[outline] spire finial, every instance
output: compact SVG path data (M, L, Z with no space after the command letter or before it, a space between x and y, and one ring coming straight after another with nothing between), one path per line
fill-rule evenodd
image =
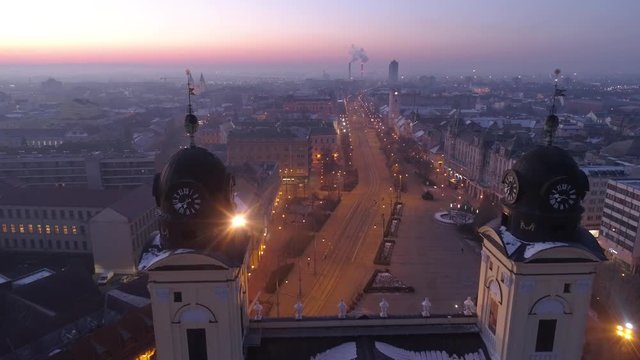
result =
M555 76L554 85L554 93L552 99L552 103L549 114L546 120L544 125L544 129L546 140L546 146L552 146L553 142L553 138L557 129L559 125L559 119L556 113L556 99L559 97L564 97L565 89L559 89L558 86L559 76L561 72L559 68L554 71Z
M189 69L186 70L187 79L188 101L187 116L186 114L184 126L186 131L190 138L190 146L195 148L195 134L198 128L199 123L197 117L193 113L192 105L191 100L191 95L196 96L194 81L192 77L191 73Z

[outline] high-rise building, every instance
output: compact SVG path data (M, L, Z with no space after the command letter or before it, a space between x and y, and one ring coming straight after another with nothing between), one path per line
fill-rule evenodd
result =
M399 64L396 60L392 60L389 65L389 69L388 80L389 84L395 84L398 82L399 76Z
M601 222L599 241L609 257L627 271L637 273L640 269L640 232L637 225L640 221L640 179L626 179L624 180L609 180L606 186L606 192Z
M585 211L582 217L582 225L595 236L598 237L601 224L601 220L605 202L605 197L607 190L607 184L610 179L621 179L627 176L625 167L620 165L585 165L580 168L587 176L589 180L590 189L587 195L583 201Z

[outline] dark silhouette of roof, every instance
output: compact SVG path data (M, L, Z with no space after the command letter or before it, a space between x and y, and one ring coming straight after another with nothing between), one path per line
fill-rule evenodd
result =
M103 297L87 271L68 268L44 278L13 289L6 286L0 289L0 338L6 341L0 341L0 355L9 353L67 325L102 310Z

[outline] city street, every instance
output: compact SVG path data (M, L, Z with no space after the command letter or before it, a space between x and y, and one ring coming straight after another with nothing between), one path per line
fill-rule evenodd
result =
M445 209L457 198L457 191L445 187L437 191L436 199L432 201L421 200L423 186L414 174L409 175L408 192L401 194L405 207L399 233L390 266L377 266L372 262L382 237L382 216L389 218L389 200L396 195L389 190L392 183L375 131L367 127L370 119L361 117L361 110L352 103L349 108L350 116L354 164L360 171L360 183L352 193L343 193L342 201L306 252L296 264L290 274L287 282L280 287L278 298L280 316L291 316L300 291L304 308L304 315L332 315L336 313L338 302L342 299L349 305L356 305L355 310L362 313L378 313L378 301L384 297L391 304L390 313L413 314L420 312L420 304L425 296L431 299L433 313L447 313L460 312L466 296L476 296L480 245L464 239L462 234L453 225L441 223L434 219L435 212ZM388 269L398 279L415 289L415 293L367 294L356 304L354 300L364 287L375 269ZM442 174L438 184L445 184L446 180ZM314 275L313 258L316 262L316 274Z
M337 312L337 303L343 298L347 304L364 287L374 268L373 259L382 235L380 216L382 203L377 201L385 191L389 194L390 179L382 155L378 150L378 142L373 131L366 129L366 121L359 116L350 118L354 165L359 169L359 184L351 193L343 193L342 201L323 228L316 236L315 243L308 248L302 260L294 267L287 282L281 286L279 291L280 315L293 315L293 306L297 300L297 293L301 292L305 315L331 315ZM316 275L313 274L313 264L306 260L316 258ZM357 114L350 105L350 115Z

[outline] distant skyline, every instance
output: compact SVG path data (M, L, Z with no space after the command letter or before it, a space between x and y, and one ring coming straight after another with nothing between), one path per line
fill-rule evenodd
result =
M143 64L166 68L198 67L251 73L282 71L320 74L324 69L335 78L345 77L351 44L364 48L370 59L365 71L383 76L390 61L396 58L400 63L400 74L471 73L474 68L480 75L511 73L543 73L559 67L571 72L594 74L638 73L640 28L637 17L640 12L640 0L618 0L612 3L601 0L534 0L443 1L439 0L311 1L289 0L249 0L227 1L201 0L115 0L105 1L55 0L22 0L3 3L3 15L0 20L0 71L30 65L65 64Z

